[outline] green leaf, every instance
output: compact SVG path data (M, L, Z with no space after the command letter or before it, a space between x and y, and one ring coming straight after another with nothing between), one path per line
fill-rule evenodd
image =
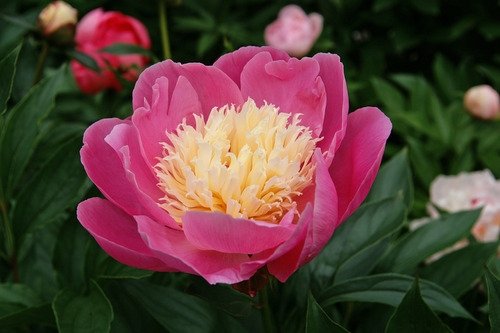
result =
M407 149L403 149L389 161L384 164L381 168L366 200L366 202L378 201L387 198L398 196L403 197L406 207L410 210L413 200L413 187L412 176L409 164L408 152Z
M6 106L11 93L15 74L17 61L21 48L22 44L20 44L5 57L0 61L0 73L2 73L0 77L0 115L4 114L6 110Z
M66 68L63 66L51 76L46 78L30 90L30 91L7 115L0 137L0 160L2 161L0 167L0 200L10 198L12 192L22 175L39 139L40 123L53 109L55 97L63 87L63 85Z
M109 332L113 318L112 306L97 283L91 280L89 291L83 294L76 293L70 289L64 289L55 298L52 305L56 320L59 332L64 333L76 333L80 332L91 333L91 332L102 333Z
M413 232L407 234L397 242L379 264L380 270L401 273L411 272L419 263L433 254L450 246L469 235L470 230L479 217L480 210L467 211L460 212L443 216L419 228Z
M18 326L23 326L31 323L50 325L54 325L54 318L49 304L44 304L41 298L31 289L27 286L22 284L0 284L0 328L12 328Z
M443 287L455 297L458 297L465 293L472 285L476 281L483 275L486 264L491 257L495 255L498 247L498 242L493 243L481 243L473 244L453 252L426 266L419 271L421 277L434 282Z
M324 308L339 302L369 302L380 303L390 305L395 307L399 305L405 294L413 281L413 277L405 275L391 273L374 275L352 279L332 286L324 290L320 298L320 303ZM474 320L474 318L446 291L441 287L429 281L421 280L421 290L424 301L429 305L432 310L445 313L452 317L459 317Z
M43 302L39 296L31 289L27 286L22 284L17 284L8 283L4 284L0 284L0 319L10 314L25 310L32 307L37 306L42 304Z
M441 55L437 55L434 61L433 66L434 77L438 85L438 86L448 99L450 100L455 97L456 94L459 89L457 83L454 79L455 75L455 70L452 65L445 57Z
M149 283L145 281L132 281L124 284L125 291L130 294L136 303L143 307L166 329L173 332L181 332L181 331L194 333L201 332L212 332L216 326L216 313L207 303L193 296L181 292L170 287L166 287Z
M116 43L111 45L110 45L101 49L100 51L102 52L121 55L122 54L138 54L153 58L154 58L154 56L151 51L140 46L132 44L120 43Z
M58 148L36 174L34 174L24 187L18 198L13 214L14 233L19 240L29 230L55 219L67 216L67 208L74 207L80 200L90 184L81 165L79 154L79 149L81 146L81 136L77 135Z
M419 286L418 279L415 280L410 289L406 294L398 307L389 321L386 329L386 333L398 333L402 332L425 333L443 333L452 332L437 316L422 299Z
M68 56L72 58L80 63L84 66L96 72L100 72L100 68L96 61L90 56L82 52L80 52L76 50L69 50L71 51L67 51Z
M486 271L485 277L488 294L488 307L489 319L491 328L491 332L500 332L500 281L488 268Z
M397 197L366 204L362 206L346 221L335 231L332 238L329 243L317 258L310 264L311 269L319 280L325 284L331 280L335 273L343 263L368 247L398 230L401 227L404 220L405 208L401 197Z
M218 35L212 32L207 32L202 34L198 41L197 46L197 53L200 57L206 54L216 43L219 39Z
M348 332L348 331L329 317L316 301L312 295L313 294L309 294L308 301L308 305L306 319L306 333L310 332L312 333L321 332L344 333Z
M377 96L380 101L384 106L386 110L389 114L398 113L404 112L406 108L405 104L405 100L401 92L391 84L384 80L379 78L372 78L370 81Z

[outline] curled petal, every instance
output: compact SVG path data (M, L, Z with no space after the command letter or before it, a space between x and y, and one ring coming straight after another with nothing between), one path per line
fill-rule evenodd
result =
M82 225L96 240L106 253L121 263L141 269L145 269L159 271L174 271L174 269L153 256L149 248L145 245L137 231L137 226L132 217L121 210L108 201L100 198L92 198L78 204L77 215L78 219Z
M366 197L379 169L386 142L392 127L391 123L387 117L379 110L373 107L364 107L348 115L348 120L346 134L341 146L336 153L329 170L336 187L339 200L338 204L339 208L339 222L344 221L361 203Z
M179 260L189 268L183 272L194 273L204 277L210 284L219 283L226 283L230 284L239 282L250 278L263 264L252 264L248 255L244 254L231 254L210 250L201 250L193 246L187 239L183 232L165 227L145 216L134 216L138 224L138 229L144 241L156 256L168 265L173 261Z
M289 239L295 226L291 222L294 216L294 211L289 211L283 219L282 224L273 224L266 222L255 221L239 218L234 218L226 214L211 212L200 212L192 211L185 214L182 219L183 223L183 229L188 240L195 246L201 249L213 250L225 253L233 253L254 254L277 246Z

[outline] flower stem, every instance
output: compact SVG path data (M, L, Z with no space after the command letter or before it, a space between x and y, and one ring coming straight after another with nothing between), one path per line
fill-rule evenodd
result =
M269 303L268 294L268 290L269 286L264 287L261 291L260 289L259 295L261 306L261 311L264 328L266 333L276 333L277 331L273 321L271 310Z
M159 20L160 30L162 45L164 59L169 59L172 57L171 55L169 37L168 31L167 16L167 9L166 1L164 0L158 0L159 9Z
M42 48L39 56L38 59L36 67L33 85L37 84L41 79L43 74L43 70L48 53L49 47L48 43L44 40L42 43Z
M4 201L0 201L0 207L3 225L3 229L5 233L5 250L6 252L5 259L7 259L12 268L13 272L14 281L17 282L19 281L19 276L17 264L17 259L15 251L14 235L12 229L10 222L8 218L7 206Z

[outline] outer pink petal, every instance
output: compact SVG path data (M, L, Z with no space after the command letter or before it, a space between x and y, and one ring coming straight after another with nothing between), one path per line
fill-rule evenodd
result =
M265 47L247 46L230 53L228 53L220 57L214 64L214 66L220 69L224 72L240 87L240 79L244 66L257 54L263 52L269 53L273 61L274 60L284 60L286 61L290 58L286 52L271 47L263 46Z
M185 214L182 219L183 223L183 229L187 239L195 246L201 249L209 250L213 250L225 253L231 253L254 254L277 246L289 239L296 225L290 224L294 217L294 210L285 215L283 225L238 218L234 218L227 214L217 213L197 212L193 211Z
M327 99L324 83L318 75L320 68L316 60L309 58L300 59L291 58L287 61L273 61L269 53L259 53L250 60L244 68L241 77L241 90L244 98L252 97L258 105L262 105L265 101L279 107L281 112L296 114L297 113L303 114L302 123L309 127L316 135L320 134L322 129Z
M142 72L137 82L133 91L133 106L134 110L147 105L152 105L153 93L153 86L159 77L166 77L171 82L177 82L178 76L184 76L189 82L197 93L202 109L203 115L208 115L210 111L213 107L221 107L228 104L240 105L243 101L241 94L236 84L225 74L219 69L212 66L205 66L199 63L191 63L183 65L167 60L151 66ZM168 96L172 96L174 88L174 84L169 84L169 89Z
M112 130L116 125L128 123L126 121L115 118L110 119L103 119L91 125L85 132L83 139L84 145L80 151L81 159L87 174L92 181L109 200L129 214L143 214L143 209L130 183L127 178L123 165L119 157L115 152L113 148L106 143L104 139Z
M146 216L134 216L138 224L138 229L143 239L156 256L168 264L173 260L179 260L189 267L185 272L195 273L203 277L211 284L220 283L226 283L230 284L249 279L259 268L263 266L263 263L253 264L248 255L242 254L231 254L208 250L201 250L193 246L186 238L183 232L167 228L157 223Z
M330 239L335 228L338 224L337 201L336 189L328 172L328 168L319 150L316 150L314 158L316 163L315 184L309 191L304 193L304 200L308 202L304 210L301 214L301 221L299 221L299 227L295 234L290 238L289 244L284 243L281 250L279 247L277 251L270 260L275 259L268 264L269 272L283 282L298 268L311 260L317 255ZM284 255L285 249L289 250ZM312 203L312 212L310 209Z
M320 64L320 76L323 80L325 86L327 97L327 103L323 126L323 130L321 135L324 139L317 144L324 152L328 152L326 158L329 165L336 151L340 145L345 134L345 130L347 122L347 117L349 105L347 88L342 64L339 57L336 55L320 53L312 57Z
M349 114L346 135L339 149L336 153L329 170L332 178L336 187L339 200L339 222L344 221L362 202L366 196L375 178L379 168L387 139L390 133L392 126L390 121L379 109L372 107L366 107Z
M79 22L76 29L75 38L76 43L79 44L84 43L93 39L95 34L98 30L97 28L103 17L104 13L102 8L97 8L87 13Z
M83 226L96 240L106 253L118 261L124 264L138 268L159 271L172 271L173 269L158 259L154 257L149 249L142 240L137 230L137 226L133 218L106 200L98 198L92 198L78 204L77 215L78 219Z
M136 197L143 209L143 213L155 218L158 222L175 229L180 229L179 225L162 209L158 205L159 199L165 195L156 185L158 181L154 176L149 165L145 163L142 157L137 139L137 134L132 124L120 124L114 127L110 134L104 139L115 151L122 163L130 187L129 191L136 192Z
M185 77L180 76L177 81L170 100L168 95L169 87L169 83L167 78L163 77L158 78L153 86L152 105L136 109L132 117L133 122L138 131L139 137L141 141L141 151L146 161L153 166L158 163L158 157L162 157L163 148L160 143L168 141L166 133L174 131L185 117L188 124L192 123L194 119L192 114L201 114L201 106L196 91Z

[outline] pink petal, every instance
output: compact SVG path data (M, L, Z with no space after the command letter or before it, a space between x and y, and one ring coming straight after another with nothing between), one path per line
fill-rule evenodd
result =
M312 223L313 215L313 210L312 206L309 202L301 213L301 216L295 230L290 239L277 248L275 252L268 258L266 258L268 271L280 281L285 282L299 267L300 258L310 224Z
M291 58L287 61L282 60L274 61L269 53L259 53L250 60L244 68L241 77L241 90L245 100L249 97L255 100L257 105L262 105L265 101L279 107L281 112L302 114L302 124L306 125L318 136L321 132L325 114L326 98L325 87L322 80L318 76L320 68L317 61L310 58L299 59Z
M199 63L180 64L167 60L151 66L142 72L137 82L133 91L133 106L134 110L142 106L152 105L153 95L153 87L158 77L166 77L170 83L177 82L178 76L184 76L189 82L197 93L202 109L203 115L208 115L210 111L213 107L221 107L228 104L240 105L243 101L241 94L236 84L225 74L219 69L212 66L205 66ZM174 88L174 84L169 84L168 96L172 96Z
M336 55L320 53L312 57L320 64L320 76L323 80L327 96L327 102L323 126L323 130L321 135L324 139L317 144L324 152L328 152L327 157L327 163L330 164L336 151L340 145L345 134L345 130L347 123L347 117L349 105L347 88L342 64L339 57Z
M269 271L281 281L284 282L297 269L314 258L323 248L327 243L331 237L335 228L338 224L337 201L336 189L329 174L327 166L318 148L315 152L314 159L316 163L315 181L315 185L304 193L303 201L307 202L302 213L296 233L290 237L289 244L285 243L273 254L268 265Z
M372 107L364 107L348 115L348 120L346 134L339 149L336 153L330 168L330 174L336 187L339 200L338 205L339 222L344 221L362 202L365 198L376 176L380 165L384 150L386 141L390 133L392 126L390 121L379 109Z
M322 31L323 27L323 16L317 13L312 13L308 15L310 21L312 32L314 39L318 38Z
M98 26L101 21L104 14L103 8L98 8L91 11L84 16L79 22L76 29L75 36L75 43L80 44L93 40L95 32L98 31Z
M127 178L122 162L112 147L107 144L104 139L116 125L128 123L126 121L115 118L111 119L103 119L91 125L85 132L83 139L84 145L80 151L81 159L87 174L92 181L106 197L109 200L129 214L139 214L143 213L143 208L131 186Z
M182 218L183 224L183 229L187 239L198 248L208 250L213 250L225 253L233 253L254 254L278 246L289 238L293 232L295 226L291 222L294 217L294 211L288 212L284 217L287 221L283 225L238 218L234 218L229 215L221 213L212 213L191 211L186 213Z
M182 231L173 230L157 223L146 216L134 216L138 224L138 229L144 241L156 256L168 264L173 260L181 260L189 269L184 271L197 274L203 277L211 284L220 283L226 283L230 284L240 282L248 279L264 264L252 264L248 255L242 254L230 254L209 250L201 250L193 246L186 238Z
M137 226L133 218L106 200L98 198L92 198L82 202L78 205L77 214L78 219L82 225L95 239L105 252L118 261L124 264L138 268L159 271L172 271L171 267L167 266L161 261L154 257L141 238L137 231Z
M136 197L143 209L142 214L149 215L159 222L172 228L180 229L179 225L158 205L159 199L165 195L157 186L158 181L153 174L152 167L146 164L143 159L140 150L135 129L130 123L125 124L120 124L114 127L110 134L106 136L105 140L115 151L122 163L122 167L126 173L127 180L129 184L129 191L136 192Z
M257 54L263 52L269 53L273 60L287 60L290 58L286 52L269 47L263 46L265 47L246 46L248 47L243 47L233 52L225 54L218 59L214 64L214 66L220 69L224 72L240 87L240 79L243 69L250 59L251 59Z
M152 166L159 162L157 158L161 156L163 149L160 142L166 142L166 130L169 122L168 113L169 99L168 92L169 82L167 78L163 77L158 77L152 87L152 99L150 107L141 107L135 110L132 116L132 121L137 129L141 143L142 153L146 161Z

